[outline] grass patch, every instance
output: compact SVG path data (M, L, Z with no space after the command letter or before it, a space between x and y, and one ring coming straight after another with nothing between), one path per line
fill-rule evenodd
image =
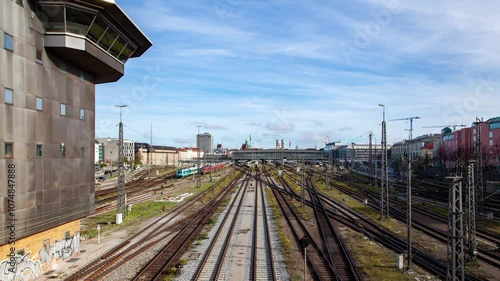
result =
M385 248L372 241L365 238L359 233L350 230L347 240L354 256L358 261L360 265L359 267L365 276L369 276L371 280L413 280L412 277L399 270L396 265L396 255L392 251Z
M493 233L497 235L500 235L500 222L489 221L485 220L481 220L477 219L476 221L476 225L478 229L485 230Z

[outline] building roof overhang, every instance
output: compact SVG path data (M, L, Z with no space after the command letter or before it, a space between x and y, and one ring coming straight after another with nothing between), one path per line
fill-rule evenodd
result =
M105 50L101 48L84 36L79 35L68 32L45 32L44 47L63 59L64 60L94 75L96 84L116 81L122 77L124 73L124 63L111 55ZM121 8L112 0L33 0L36 5L70 5L83 8L94 11L107 20L136 47L130 57L139 57L147 51L152 46L152 42L148 38L135 24Z

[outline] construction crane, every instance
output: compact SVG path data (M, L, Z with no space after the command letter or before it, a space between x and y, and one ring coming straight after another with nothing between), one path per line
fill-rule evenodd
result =
M420 119L420 117L409 117L407 118L403 118L388 120L389 121L401 121L406 120L404 121L410 120L409 139L410 142L412 139L413 124L413 120L416 119Z

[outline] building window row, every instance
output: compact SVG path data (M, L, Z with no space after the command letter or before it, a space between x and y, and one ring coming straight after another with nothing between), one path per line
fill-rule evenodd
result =
M4 145L4 157L7 158L13 158L14 156L13 150L14 144L10 142L5 142ZM38 157L42 157L43 155L43 145L41 144L36 144L35 149L35 156ZM64 144L60 144L60 151L61 157L65 157L65 148ZM79 153L80 157L84 157L85 155L85 151L84 147L80 147Z
M454 135L452 134L448 135L446 135L443 137L443 141L446 141L454 139Z
M13 90L5 87L4 92L4 103L7 104L13 105L14 103L14 99ZM39 111L43 111L43 99L39 97L36 97L36 102L35 109ZM65 116L67 115L66 104L62 103L61 102L60 109L60 115ZM79 117L80 120L85 120L85 110L81 108L79 112L80 112Z
M497 129L499 129L500 127L500 122L495 122L497 123L490 123L489 128L490 126L490 130Z

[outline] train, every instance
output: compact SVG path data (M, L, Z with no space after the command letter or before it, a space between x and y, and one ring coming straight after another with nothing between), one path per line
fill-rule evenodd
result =
M220 170L227 166L228 165L227 161L222 163L218 163L213 165L207 165L200 167L200 173L203 174L207 174L215 171ZM176 177L178 178L182 178L197 174L198 172L198 167L194 166L194 167L185 168L181 168L177 169L176 173Z
M198 173L198 167L194 166L196 167L182 168L177 169L176 173L176 177L179 178L181 178L196 174Z

